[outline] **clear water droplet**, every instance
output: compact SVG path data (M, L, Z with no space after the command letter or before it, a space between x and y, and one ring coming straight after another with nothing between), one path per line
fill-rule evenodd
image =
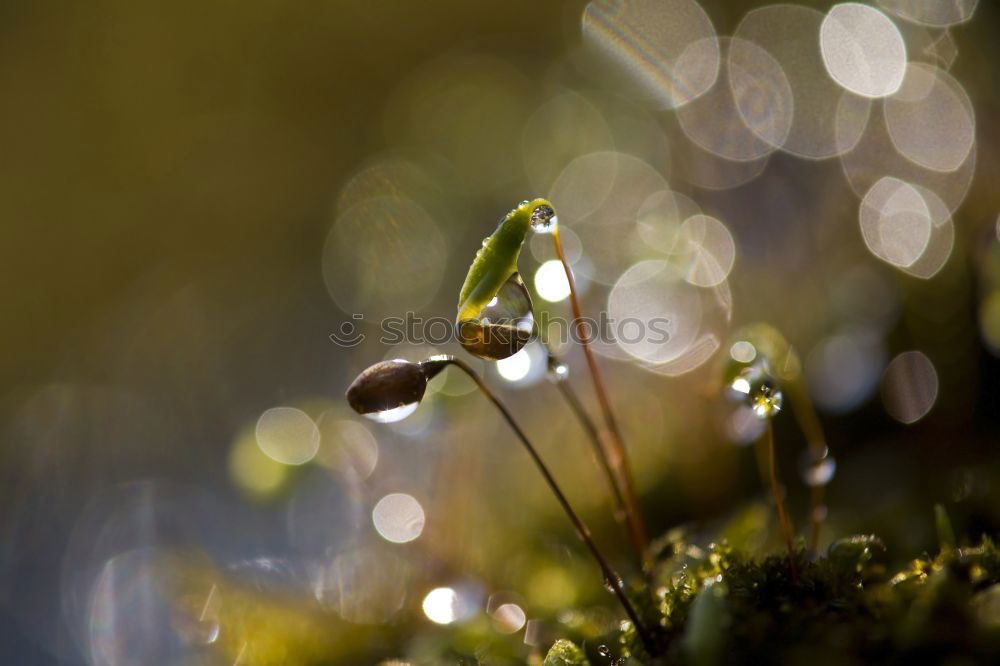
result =
M781 409L783 405L783 395L777 380L766 371L762 364L758 363L745 368L737 374L730 384L730 388L735 396L745 401L751 408L757 417L763 419L773 418Z
M363 415L367 418L379 423L393 423L404 419L412 414L418 407L419 402L414 402L396 407L384 410L366 413Z
M550 381L555 382L553 383L564 381L569 378L569 366L565 363L553 356L548 357L547 375Z
M512 356L522 349L531 339L534 334L535 326L530 295L518 274L514 273L504 284L494 297L476 318L459 322L458 329L460 343L467 351L475 356L488 360L500 360Z
M600 645L597 649L598 653L603 657L610 658L611 656L611 652L609 648L605 645Z
M546 205L542 205L535 208L531 215L530 221L532 229L537 233L552 233L558 227L558 218L553 209Z
M810 487L825 486L832 480L835 474L837 465L835 459L829 455L825 455L818 460L813 458L811 453L807 451L803 456L800 465L800 471L804 483Z

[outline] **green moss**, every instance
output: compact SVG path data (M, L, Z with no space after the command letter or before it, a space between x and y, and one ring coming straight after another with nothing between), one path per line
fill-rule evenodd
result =
M636 596L655 599L656 604L642 603L647 623L658 628L659 654L655 658L644 652L628 628L618 638L624 655L644 664L766 664L914 663L918 660L964 659L967 663L994 663L1000 649L1000 587L1000 552L988 537L973 547L949 547L945 538L938 556L916 559L901 571L890 572L885 564L885 548L876 536L854 536L833 542L826 557L810 560L802 548L796 553L794 575L788 555L752 559L724 542L703 550L676 536L660 544L661 555L653 572L653 585Z
M555 642L547 654L544 659L543 666L588 666L590 663L582 650L569 640L561 639Z
M648 626L656 628L658 655L647 654L630 626L597 642L615 646L622 657L609 663L626 664L714 666L720 664L908 664L921 663L996 664L1000 655L1000 551L988 536L971 546L958 546L945 511L935 509L941 549L937 555L919 557L898 570L887 566L889 554L881 540L873 535L856 535L833 541L824 557L810 558L801 545L795 553L794 572L788 554L753 557L724 539L703 549L688 540L682 530L673 530L653 544L655 560L647 585L630 587L630 594ZM745 545L757 541L739 520L740 530L724 529L724 534L748 534Z

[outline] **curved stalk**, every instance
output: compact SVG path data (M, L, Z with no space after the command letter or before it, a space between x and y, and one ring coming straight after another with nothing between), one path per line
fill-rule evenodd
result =
M768 463L769 478L780 526L785 540L788 551L792 579L797 580L797 573L793 540L793 530L785 511L779 483L775 455L773 428L771 421L767 420L764 438Z
M581 401L566 379L556 379L554 383L575 417L587 434L596 460L608 482L614 503L614 519L620 524L625 524L628 533L638 554L642 553L642 545L635 538L634 532L628 528L626 503L615 477L615 473L610 465L602 447L597 427L586 411ZM546 348L550 368L559 363L555 356ZM641 569L642 563L641 556L639 563Z
M614 472L616 484L624 501L626 520L634 543L639 552L640 560L646 562L648 541L644 524L637 500L629 464L621 433L616 420L595 359L589 343L589 336L583 319L573 276L560 239L558 226L551 233L557 256L563 267L570 290L570 300L574 321L603 417L605 428L600 439L602 456L605 462Z
M797 380L789 385L790 393L793 403L793 412L798 423L805 436L813 463L820 461L826 456L828 450L824 434L817 414L806 389ZM816 484L811 487L810 496L810 531L808 543L808 550L810 554L815 554L825 514L824 506L825 484Z
M635 627L637 633L649 654L655 654L655 644L640 620L635 609L625 593L622 579L611 566L594 541L589 529L573 509L552 475L536 450L503 403L498 398L486 385L475 371L464 362L454 357L442 359L458 367L472 379L480 390L495 406L522 443L536 465L564 511L574 526L578 535L585 544L598 564L608 586L616 596Z

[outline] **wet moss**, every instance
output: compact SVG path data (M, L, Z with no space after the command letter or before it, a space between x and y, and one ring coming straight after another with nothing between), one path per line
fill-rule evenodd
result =
M957 547L946 518L938 515L941 548L936 556L925 555L894 571L886 565L887 553L879 538L871 535L852 536L833 542L824 557L809 558L803 547L796 549L794 575L788 554L754 558L722 541L703 549L674 534L661 540L649 585L631 589L646 622L657 629L658 655L647 654L628 625L607 643L619 646L623 663L711 666L718 664L905 664L920 663L995 664L1000 656L1000 551L988 536L971 546Z

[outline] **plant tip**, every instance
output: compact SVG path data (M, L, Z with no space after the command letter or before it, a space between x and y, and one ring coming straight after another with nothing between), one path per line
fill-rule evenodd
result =
M548 205L543 204L537 206L532 212L530 219L532 229L537 233L552 233L557 229L558 223L558 218L553 208Z
M346 393L347 402L356 412L378 422L394 422L412 414L423 397L427 382L444 367L443 362L432 360L419 364L400 359L378 362L365 370L351 383Z

